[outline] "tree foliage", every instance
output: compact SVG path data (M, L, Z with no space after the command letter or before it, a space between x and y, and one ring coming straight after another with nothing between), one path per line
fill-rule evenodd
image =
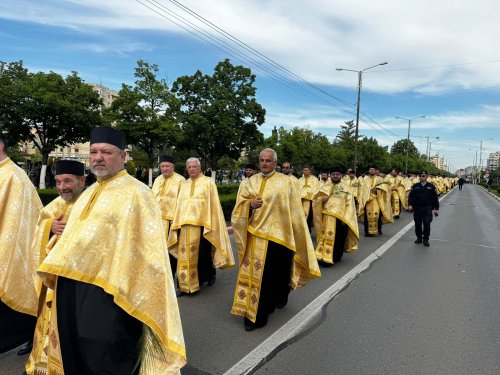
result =
M1 88L0 93L0 120L4 128L18 140L32 142L42 155L42 163L46 166L49 153L58 147L64 147L87 140L91 128L101 125L102 121L100 110L101 101L98 94L74 72L65 78L55 72L43 73L45 72L29 73L22 66L22 62L8 64L0 63Z
M401 139L394 143L391 147L390 153L393 155L395 154L399 154L406 155L407 149L408 151L408 156L414 158L418 158L420 154L418 150L412 141L407 139Z
M264 140L257 127L264 122L265 110L255 99L256 88L254 87L255 77L248 68L241 66L233 66L227 59L216 65L213 76L206 75L198 70L193 76L181 76L174 82L172 90L180 100L181 106L179 117L182 128L183 138L180 146L195 150L212 168L216 168L218 160L225 156L234 159L238 159L244 150L253 148Z
M159 153L176 145L180 130L176 116L179 108L179 102L171 91L165 79L158 79L159 67L155 64L150 64L142 60L138 60L134 75L136 79L134 86L123 84L118 96L106 112L108 121L116 123L117 128L124 132L128 143L138 146L147 155L149 167L153 167Z

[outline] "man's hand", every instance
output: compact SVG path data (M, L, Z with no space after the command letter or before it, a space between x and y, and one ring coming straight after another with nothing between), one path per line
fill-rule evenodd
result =
M66 223L67 222L62 220L62 215L61 215L55 219L52 223L51 228L51 233L58 235L60 235L62 234L66 224Z
M250 205L252 209L256 209L261 207L263 203L262 199L259 197L252 199Z
M433 210L433 213L436 218L439 214L439 210Z
M408 207L408 211L411 211L409 212L413 211L413 207L409 205Z
M323 203L325 203L329 200L329 196L324 196L322 199Z

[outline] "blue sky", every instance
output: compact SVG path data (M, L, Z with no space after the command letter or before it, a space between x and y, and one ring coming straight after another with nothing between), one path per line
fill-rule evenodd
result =
M435 1L419 0L373 2L365 0L263 1L220 0L216 1L118 0L99 0L37 1L18 0L0 3L0 60L9 62L22 59L30 71L55 71L64 75L74 70L87 82L99 82L118 91L122 83L131 83L137 59L143 59L158 65L162 76L171 82L181 75L192 74L198 69L209 75L219 61L229 57L233 64L248 65L257 76L257 99L267 110L266 123L259 129L268 136L273 127L307 126L334 139L344 121L353 120L357 95L357 72L335 71L340 67L359 71L386 60L389 64L371 69L363 74L360 133L377 139L380 144L389 146L407 136L408 122L394 116L409 118L426 115L411 122L411 139L423 154L426 150L428 136L432 143L431 155L442 155L453 170L471 165L483 139L483 162L491 152L500 151L500 54L497 47L497 37L500 33L500 3L488 0L467 1L460 5L451 0ZM270 74L241 55L241 47L232 44L223 51L201 40L169 20L173 12L196 25L204 32L214 33L185 11L180 6L187 7L316 87L312 87L288 76L279 76L281 84L270 78ZM307 95L293 91L290 87L311 92ZM270 72L277 69L259 60Z

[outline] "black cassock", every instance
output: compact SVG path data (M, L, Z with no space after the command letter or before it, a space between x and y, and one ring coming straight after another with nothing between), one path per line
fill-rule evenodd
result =
M59 276L57 283L56 297L57 305L57 319L64 370L66 374L76 375L129 374L139 374L139 369L133 369L138 362L140 340L142 333L143 323L131 316L113 302L113 296L107 293L100 287Z
M34 338L33 337L36 323L36 318L33 316L15 311L5 304L0 301L0 353L6 352Z

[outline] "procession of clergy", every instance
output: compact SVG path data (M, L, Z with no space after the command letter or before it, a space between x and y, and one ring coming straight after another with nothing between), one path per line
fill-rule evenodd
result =
M123 133L113 128L94 128L90 136L90 168L99 180L85 190L84 164L70 160L59 160L56 167L56 185L60 196L44 207L26 173L7 157L7 140L0 136L0 354L32 339L32 348L26 366L26 374L177 374L186 363L186 353L177 298L185 294L198 293L205 282L210 287L216 282L216 268L231 268L235 263L226 224L214 180L202 174L199 159L191 158L186 161L187 180L175 172L173 158L167 155L160 156L160 172L151 189L128 174L124 168L126 143ZM238 256L238 274L231 313L244 317L244 330L251 331L266 325L269 315L287 304L289 292L320 276L319 263L327 267L341 261L343 253L357 251L359 239L358 219L363 222L366 236L381 235L383 224L393 222L408 205L408 195L415 176L403 177L394 170L383 178L374 166L361 178L351 170L344 176L341 167L333 167L318 180L307 165L300 180L292 175L290 163L282 163L281 173L276 170L278 157L273 149L263 149L259 156L259 173L250 174L241 182L231 220ZM442 193L450 190L457 181L447 178L435 178L434 183ZM313 245L311 231L315 233L317 245Z

